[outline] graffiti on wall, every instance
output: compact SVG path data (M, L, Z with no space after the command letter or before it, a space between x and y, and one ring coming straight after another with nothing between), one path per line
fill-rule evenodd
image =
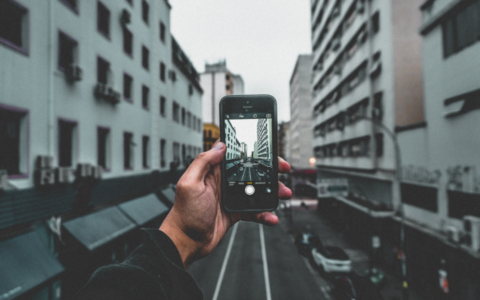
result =
M441 175L441 171L437 170L431 171L424 167L420 166L410 165L406 165L408 166L403 166L402 171L402 181L408 181L414 183L419 183L424 184L435 185L439 184L440 179Z
M451 167L447 169L447 189L449 190L460 191L470 193L480 193L480 177L477 175L475 166L468 166L456 165L458 166Z

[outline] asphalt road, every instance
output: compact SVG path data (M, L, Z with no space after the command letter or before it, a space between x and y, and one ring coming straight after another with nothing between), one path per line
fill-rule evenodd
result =
M289 227L286 219L281 217L279 225L272 227L266 227L254 223L240 222L228 232L218 247L207 257L194 263L188 270L203 291L204 299L265 299L269 300L292 299L315 299L328 300L332 299L329 293L329 286L310 265L307 259L299 255L293 243L293 236L288 233Z
M230 176L227 180L230 181L262 181L264 177L261 177L255 169L258 169L258 163L249 162L245 162L240 164L240 166L237 171ZM240 169L243 168L243 170Z

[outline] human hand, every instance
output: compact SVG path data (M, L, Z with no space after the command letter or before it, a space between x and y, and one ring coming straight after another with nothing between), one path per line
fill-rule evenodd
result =
M220 163L224 158L226 150L225 143L217 142L212 149L198 155L177 183L175 200L174 205L159 229L169 236L176 246L182 258L185 270L194 261L209 254L218 244L232 225L241 220L257 222L271 227L278 223L278 217L269 211L255 214L245 213L230 213L224 210L221 204L221 176ZM287 199L291 197L292 191L279 182L279 199ZM290 171L290 165L279 157L278 169L282 174Z

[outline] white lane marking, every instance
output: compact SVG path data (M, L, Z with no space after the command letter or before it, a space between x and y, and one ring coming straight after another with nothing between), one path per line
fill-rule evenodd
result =
M269 277L267 260L265 243L264 238L263 226L260 223L259 226L260 236L262 255L263 265L265 282L266 292L266 296L267 300L271 300L271 295Z
M302 258L302 259L310 272L314 278L317 283L320 290L323 294L326 299L331 299L331 298L327 291L329 288L326 284L326 283L312 267L309 262L307 258L303 257Z
M244 167L243 174L241 180L241 181L245 181L242 179L244 179L246 171L246 167Z
M216 286L213 298L213 300L216 300L218 297L220 289L223 279L228 261L231 251L234 239L237 231L238 226L237 222L234 226L232 234L230 238L225 257L222 266L218 280Z
M251 167L249 167L249 174L250 180L248 181L253 181L251 171Z

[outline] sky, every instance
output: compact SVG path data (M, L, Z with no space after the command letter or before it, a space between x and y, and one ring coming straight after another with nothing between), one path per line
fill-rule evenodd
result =
M245 142L247 145L247 152L248 150L247 156L251 156L251 154L254 149L254 144L257 139L257 124L260 119L247 119L243 120L235 119L230 120L232 125L235 129L237 139L240 143Z
M289 92L289 83L298 54L311 54L310 29L310 0L169 0L172 7L171 14L171 31L199 73L203 72L205 63L214 63L224 59L227 63L227 68L233 73L241 75L244 81L246 94L269 94L277 98L278 116L279 121L290 121Z

